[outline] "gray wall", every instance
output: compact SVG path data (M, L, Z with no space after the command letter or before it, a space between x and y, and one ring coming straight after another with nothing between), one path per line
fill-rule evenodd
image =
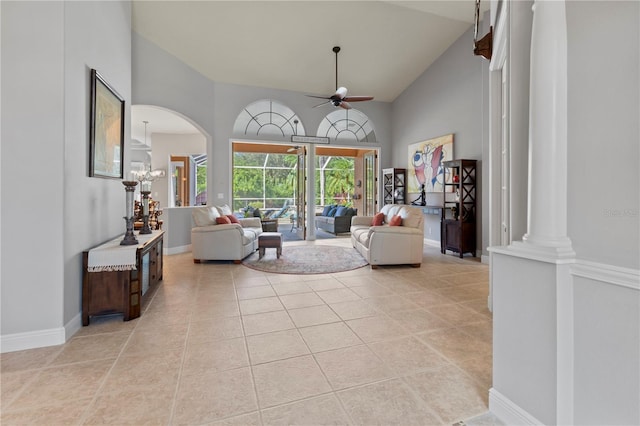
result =
M96 68L126 101L128 118L131 85L130 72L130 2L6 2L0 2L2 19L2 159L1 178L2 224L2 337L35 331L40 333L33 339L41 345L58 343L80 326L81 292L81 252L124 231L124 191L120 180L88 178L88 157L90 68ZM129 120L125 121L125 153L129 143Z
M413 83L393 102L391 118L393 132L392 161L394 167L406 168L408 159L408 145L445 134L454 133L454 158L474 159L478 160L477 183L478 187L477 200L478 215L477 232L478 250L482 249L482 218L486 215L482 205L482 193L483 189L482 172L483 165L482 156L483 141L487 138L488 116L483 116L483 108L486 104L487 91L483 89L488 85L488 61L480 56L474 56L472 50L473 28L470 28ZM425 220L425 238L439 241L440 218L436 215L426 215ZM415 199L418 194L414 194L410 199ZM429 235L429 227L433 231Z
M575 365L575 424L638 424L640 419L640 289L637 276L640 265L640 173L639 169L640 121L640 2L567 2L568 46L568 232L578 257L587 262L596 262L623 273L627 267L636 271L629 274L636 277L626 286L621 286L617 279L575 277L574 301Z
M63 230L64 216L63 201L64 175L64 116L61 112L64 107L64 7L59 3L1 2L2 91L1 96L2 108L1 209L1 234L2 335L39 330L59 329L63 324L63 309L64 263L63 258L64 236Z
M640 142L639 29L639 2L567 2L568 44L568 195L568 233L579 256L588 260L636 269L640 269L640 254L639 239L640 229L639 150Z

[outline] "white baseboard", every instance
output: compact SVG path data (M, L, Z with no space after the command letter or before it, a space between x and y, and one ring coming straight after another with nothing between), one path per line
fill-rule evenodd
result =
M69 340L76 332L82 328L82 316L80 311L74 318L66 324L65 325L65 340Z
M439 248L441 247L440 242L440 241L424 238L424 244L428 246Z
M19 351L29 349L65 344L65 328L61 327L52 329L34 331L4 335L0 337L0 352L2 353Z
M192 251L192 247L190 243L189 245L173 247L169 248L165 247L163 250L163 254L166 255L171 255L183 253Z
M489 411L493 414L503 423L507 425L543 425L543 423L539 421L534 417L513 402L494 388L491 388L489 392Z
M490 257L491 256L482 254L480 255L481 261L481 263L489 265L490 263Z
M1 336L0 345L0 353L12 352L43 347L59 345L63 344L75 334L82 326L81 314L80 312L62 328L33 331L22 333L18 333Z

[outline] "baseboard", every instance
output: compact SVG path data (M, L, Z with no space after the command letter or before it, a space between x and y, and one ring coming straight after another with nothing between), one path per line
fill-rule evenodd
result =
M490 263L490 257L491 256L482 254L480 255L481 263L489 265Z
M69 340L76 332L82 328L82 316L80 311L73 319L66 324L65 325L65 340Z
M428 246L433 247L440 248L441 246L440 241L424 238L424 244Z
M65 344L65 328L61 327L58 328L5 335L1 336L0 341L0 352L2 353L19 351L29 349Z
M543 423L539 421L534 417L513 402L494 388L491 388L489 392L489 411L493 414L503 423L507 425L543 425Z
M168 248L167 247L163 248L163 254L166 255L171 255L183 253L192 251L192 247L190 243L189 245L180 246Z

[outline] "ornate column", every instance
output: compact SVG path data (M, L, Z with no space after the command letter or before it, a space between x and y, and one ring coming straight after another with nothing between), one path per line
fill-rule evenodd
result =
M523 238L524 242L554 253L560 257L573 255L571 242L567 236L567 66L567 43L565 1L538 1L534 5L531 51L529 153L528 209L527 232Z

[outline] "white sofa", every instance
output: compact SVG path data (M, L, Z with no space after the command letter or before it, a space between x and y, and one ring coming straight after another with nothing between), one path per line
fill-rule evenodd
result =
M356 216L352 217L351 234L351 240L353 245L369 263L374 270L378 265L408 264L414 267L419 267L422 262L424 239L424 218L421 208L404 205L397 205L389 204L382 207L380 213L384 213L384 224L380 226L372 226L373 216ZM398 215L402 218L402 226L390 226L391 217Z
M239 263L246 257L258 249L258 237L262 232L261 218L255 217L238 219L239 224L216 224L216 218L221 216L230 215L231 211L227 206L219 207L212 206L195 208L192 213L193 225L191 232L191 240L194 263L199 263L203 260L229 260Z

